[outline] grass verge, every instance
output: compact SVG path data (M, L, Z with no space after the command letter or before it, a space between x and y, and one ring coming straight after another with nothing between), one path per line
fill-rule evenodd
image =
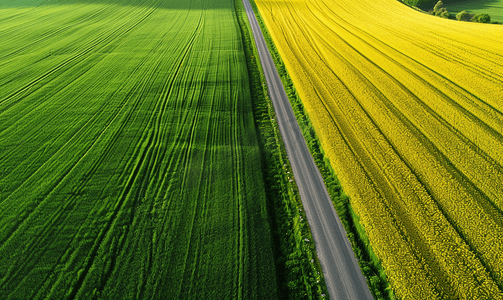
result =
M268 210L272 218L273 234L275 245L274 251L278 280L283 283L281 287L281 293L285 299L328 299L326 286L320 264L315 251L315 246L298 190L282 139L279 130L263 71L255 44L252 38L252 33L242 0L234 0L235 4L237 17L240 25L243 38L245 54L248 67L256 127L259 133L259 141L262 151L262 165L268 205Z

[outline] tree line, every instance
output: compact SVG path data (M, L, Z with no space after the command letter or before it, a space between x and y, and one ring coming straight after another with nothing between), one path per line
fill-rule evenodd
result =
M491 22L491 18L489 14L485 13L477 14L470 13L464 10L456 14L449 13L442 0L440 0L431 8L435 0L402 0L403 3L412 6L419 8L427 12L428 14L438 16L443 18L469 22L500 24L499 22Z

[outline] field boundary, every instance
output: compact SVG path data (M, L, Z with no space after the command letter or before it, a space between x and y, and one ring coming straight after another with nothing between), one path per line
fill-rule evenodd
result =
M259 134L259 142L261 149L262 166L266 191L269 214L272 218L273 234L275 245L274 253L278 280L284 283L280 287L284 299L329 299L326 285L320 263L315 250L311 230L307 222L297 222L296 220L307 219L299 192L280 132L272 102L270 98L267 84L256 46L252 39L252 33L242 0L234 0L236 13L243 37L243 43L249 75L250 84L256 127ZM282 234L285 230L287 234Z

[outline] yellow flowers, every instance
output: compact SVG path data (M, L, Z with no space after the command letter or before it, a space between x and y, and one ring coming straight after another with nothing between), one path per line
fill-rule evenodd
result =
M503 281L503 153L503 26L457 22L422 14L394 0L304 0L255 0L328 156L366 230L373 248L382 261L392 286L400 299L502 299Z

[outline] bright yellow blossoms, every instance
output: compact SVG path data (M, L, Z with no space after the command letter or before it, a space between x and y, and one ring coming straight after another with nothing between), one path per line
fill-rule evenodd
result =
M503 26L453 21L423 14L394 0L255 0L299 93L323 147L362 221L374 250L381 259L397 296L402 299L502 299L503 275Z

